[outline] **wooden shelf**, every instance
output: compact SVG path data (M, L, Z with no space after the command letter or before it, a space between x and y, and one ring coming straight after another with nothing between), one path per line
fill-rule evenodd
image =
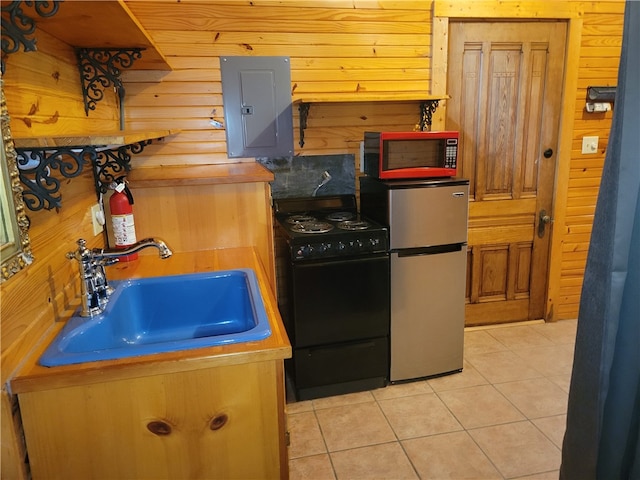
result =
M106 192L110 184L121 180L131 169L130 161L131 155L139 153L152 141L178 132L180 130L158 130L141 132L125 131L108 134L86 134L24 138L15 138L14 143L19 155L19 175L23 185L23 197L26 207L33 211L61 207L61 195L59 191L62 184L53 174L53 170L57 170L62 177L69 179L80 175L89 163L95 179L97 196ZM21 168L20 157L24 151L26 163ZM59 161L64 156L64 162Z
M303 95L298 97L294 96L294 103L345 103L395 101L418 101L441 100L450 98L447 94L439 95L433 95L422 92L371 92L367 93L343 93Z
M105 146L112 146L129 145L148 140L152 140L165 137L179 132L179 130L170 130L142 131L119 131L111 133L89 134L70 134L58 136L14 138L15 147L21 149L35 148L40 149L67 147L94 146L98 147Z
M87 1L66 1L61 3L58 11L54 16L46 18L36 17L36 38L38 29L42 30L73 47L86 48L114 49L125 48L145 48L141 58L135 61L131 68L139 70L171 70L170 66L152 39L122 0Z
M138 168L131 171L127 178L131 188L178 186L191 186L246 183L263 182L270 182L274 180L274 174L262 165L256 162L240 162L236 163L181 166L166 166Z
M440 101L450 98L447 94L437 95L427 94L423 92L357 92L353 93L345 93L317 94L305 96L294 97L293 103L298 105L299 117L299 144L301 148L304 147L304 137L311 103L352 103L375 102L420 102L420 126L421 130L431 127L432 115L435 111Z

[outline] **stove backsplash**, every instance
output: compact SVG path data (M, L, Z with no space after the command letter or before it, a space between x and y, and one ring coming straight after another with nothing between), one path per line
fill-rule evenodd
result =
M291 157L264 157L255 159L274 173L275 180L271 183L272 198L310 197L316 188L323 180L325 170L331 176L330 180L318 189L316 196L344 194L355 194L356 190L355 179L355 156L350 154L338 155L299 156Z

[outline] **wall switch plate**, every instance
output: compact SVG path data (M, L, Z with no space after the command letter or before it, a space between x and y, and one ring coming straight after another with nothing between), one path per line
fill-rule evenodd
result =
M598 145L599 137L597 136L584 136L582 139L582 154L593 154L597 153L598 149Z
M360 172L364 174L364 141L360 141L359 150L359 160Z
M103 231L103 227L105 223L105 216L100 204L96 203L91 208L91 215L93 231L94 236L101 234Z

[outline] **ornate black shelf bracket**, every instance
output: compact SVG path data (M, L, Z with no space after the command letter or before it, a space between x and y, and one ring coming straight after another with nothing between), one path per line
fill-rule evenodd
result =
M305 142L304 141L304 132L307 127L307 123L308 115L310 107L310 103L303 103L305 102L299 104L298 111L299 109L299 143L300 147L304 147Z
M436 111L439 104L439 100L426 100L421 102L420 105L421 118L420 119L420 130L423 131L427 130L431 130L432 120L432 116Z
M104 89L113 86L118 92L120 112L120 129L124 130L124 106L125 90L120 78L122 70L131 67L136 59L141 59L143 48L119 49L77 48L76 52L81 80L85 111L87 117L90 110L95 110L97 102L104 98Z
M44 209L48 210L61 207L61 196L60 191L61 181L58 177L70 179L81 175L85 166L91 165L93 169L96 192L99 198L101 193L105 193L112 182L122 180L131 169L131 154L139 154L152 140L144 140L137 143L113 148L102 146L81 146L46 148L16 148L19 177L24 186L23 195L25 206L31 210L36 211ZM58 170L60 175L54 176L52 170Z
M28 37L34 34L36 27L36 22L29 16L25 14L22 8L23 4L29 7L34 7L35 12L42 18L46 18L54 16L58 12L59 4L64 0L44 1L35 1L31 0L25 1L16 0L8 3L1 7L2 16L1 21L2 30L0 43L3 54L7 55L18 52L21 44L25 52L36 51L36 39ZM3 58L0 67L2 73L5 74L5 64Z
M57 169L64 178L69 179L79 176L83 171L85 164L91 164L97 152L91 147L66 147L54 149L30 148L24 149L16 147L19 176L24 186L23 195L25 206L34 212L44 208L48 210L61 207L61 196L59 192L61 181L53 175L52 170Z
M97 195L107 193L109 185L115 182L120 183L131 169L130 163L132 154L140 154L146 146L152 143L152 140L144 140L134 144L121 146L116 149L109 149L98 151L94 162L94 175Z

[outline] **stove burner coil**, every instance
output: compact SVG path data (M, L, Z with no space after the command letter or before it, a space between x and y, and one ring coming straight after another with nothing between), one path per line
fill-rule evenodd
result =
M328 232L332 230L333 226L326 222L322 222L313 220L315 221L308 221L292 224L291 230L298 233L313 234L319 234Z
M339 223L338 226L340 229L347 230L365 230L369 228L370 224L363 220L347 220Z
M344 211L339 211L337 212L333 212L326 216L326 219L330 221L339 222L350 220L354 217L354 214L350 212Z
M290 224L297 224L305 222L312 222L316 221L316 218L312 216L304 214L298 214L294 215L290 215L288 218L287 216L286 222Z

